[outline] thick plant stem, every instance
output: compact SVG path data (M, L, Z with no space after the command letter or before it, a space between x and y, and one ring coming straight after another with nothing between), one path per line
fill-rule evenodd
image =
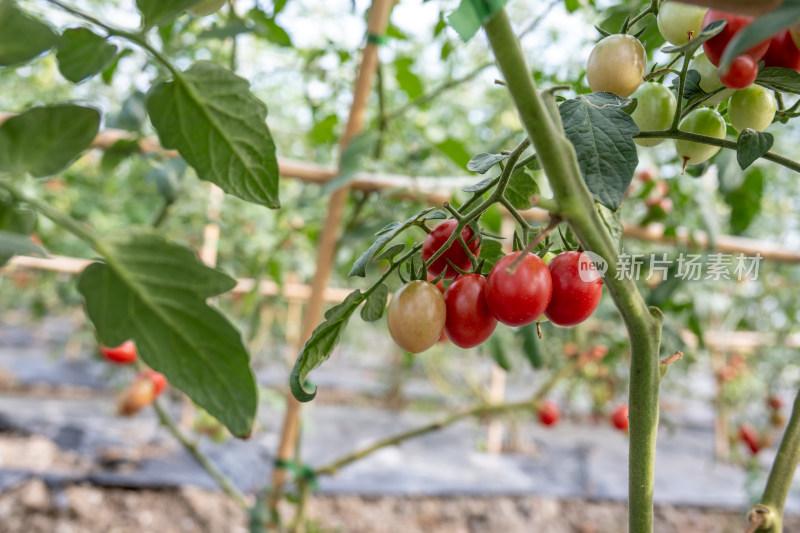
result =
M800 458L800 390L794 402L792 413L773 464L762 499L751 511L750 516L751 522L760 519L764 520L763 525L754 531L758 533L781 533L783 510Z
M629 490L629 532L634 533L651 533L653 521L653 493L656 437L658 421L659 371L658 353L662 318L660 311L648 309L633 280L623 275L617 276L616 262L618 254L615 244L599 217L593 200L582 178L574 149L558 123L557 118L552 116L544 95L538 91L506 14L503 10L484 27L489 41L525 128L530 136L541 164L550 182L558 207L559 214L571 227L585 248L603 257L608 264L605 283L628 329L632 353L629 409L630 425Z

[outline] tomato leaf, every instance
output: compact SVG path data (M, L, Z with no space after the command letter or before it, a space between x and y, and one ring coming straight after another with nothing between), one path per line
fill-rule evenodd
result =
M776 67L769 67L760 69L756 83L770 89L782 92L796 94L800 94L800 73L792 69Z
M498 181L499 177L498 175L497 177L484 179L477 183L469 186L463 187L461 191L468 192L476 192L488 190L493 184Z
M466 167L467 170L481 174L485 174L489 170L495 165L504 160L509 158L511 154L498 154L480 153L471 158Z
M69 104L59 104L50 106L34 107L19 115L10 118L0 126L0 169L13 175L27 172L36 177L42 177L54 174L65 168L90 146L98 131L100 122L100 113L97 109Z
M461 0L460 4L447 18L448 22L456 31L464 42L468 42L475 35L482 25L488 22L501 10L508 0Z
M531 197L539 192L539 188L533 177L524 167L513 172L510 177L504 196L516 209L527 209L532 207Z
M392 246L379 255L373 258L373 262L377 262L388 259L392 259L404 250L406 246L404 243L399 243Z
M183 157L197 172L200 178L217 184L226 192L244 200L274 208L279 207L278 184L279 173L274 144L265 120L267 111L266 106L248 91L250 82L209 61L199 61L172 80L158 84L148 92L147 109L163 147L177 149Z
M104 239L101 243L106 262L96 262L89 265L79 277L78 288L85 299L87 312L103 344L114 346L132 338L143 361L166 376L170 383L186 393L193 401L223 423L234 435L245 437L250 434L257 409L258 393L254 374L250 367L250 359L239 332L222 313L207 304L206 299L231 290L236 281L221 272L204 266L191 249L169 242L159 235L145 230L132 230Z
M502 245L499 241L488 238L484 236L481 241L481 246L479 254L479 260L485 261L484 266L484 271L490 270L505 254L502 248Z
M62 35L56 56L59 70L64 77L73 83L77 83L94 75L106 68L113 60L117 51L117 47L107 42L105 38L85 28L80 27L67 29Z
M729 68L734 59L756 45L769 40L778 33L800 22L800 0L785 0L782 5L772 12L758 18L746 26L730 40L720 60L719 70L723 72Z
M29 236L10 231L0 230L0 266L8 260L3 258L9 258L14 255L30 255L45 256L46 254L43 248L33 243Z
M383 315L387 302L389 291L388 287L382 283L370 294L361 310L361 318L366 322L373 322L379 320Z
M365 277L367 264L382 250L385 245L401 233L415 224L415 222L434 210L434 208L428 208L410 218L402 224L395 222L386 227L378 233L379 237L355 262L348 275L350 277L356 276Z
M7 66L19 64L32 59L56 45L58 37L48 25L20 11L13 0L0 0L0 66Z
M347 145L344 149L341 156L339 166L339 173L329 181L322 188L322 193L327 194L337 189L350 183L361 168L363 161L367 155L373 151L379 139L377 132L371 131L366 131L354 137Z
M774 137L771 133L760 132L750 129L745 129L739 136L737 147L737 160L742 170L746 169L771 149L774 143Z
M199 3L200 0L136 0L136 4L142 15L142 23L145 28L149 28L170 22L188 8L195 4Z
M448 138L441 142L434 145L449 158L460 168L465 168L470 160L470 155L463 143L451 138Z
M414 99L422 95L424 91L423 84L419 76L410 69L414 63L414 59L410 57L404 57L402 58L397 58L394 62L396 69L396 79L401 90L407 94L409 99Z
M26 237L25 238L30 242L29 236L34 229L36 222L36 212L26 207L19 206L10 199L6 200L0 199L0 231ZM0 266L3 266L11 257L20 252L16 251L0 252Z
M515 333L520 337L522 353L534 369L540 369L543 365L543 360L540 348L536 323L534 323L518 328Z
M333 307L326 312L324 321L315 329L299 355L291 372L289 383L292 394L299 402L308 402L316 396L316 390L310 393L306 391L304 385L309 373L326 361L339 341L342 330L353 313L365 298L360 290L355 290L341 303Z
M632 118L623 110L631 101L606 92L599 92L579 96L574 99L565 101L559 108L566 134L576 150L580 167L586 184L596 200L613 211L618 209L631 182L638 162L637 149L632 137L640 131Z
M718 20L711 23L702 30L699 35L696 36L691 40L684 44L677 46L669 46L662 48L662 52L669 54L687 53L690 57L703 43L717 35L722 31L727 23L725 20Z
M764 194L764 174L761 169L755 168L747 173L740 187L729 191L725 192L724 197L726 203L731 206L730 223L731 231L738 236L744 233L761 210L762 199Z
M488 341L490 354L497 365L507 372L512 371L512 365L508 355L508 353L503 344L496 335L489 338L489 343Z
M683 98L687 101L685 105L690 105L699 99L704 99L709 96L700 86L701 77L698 71L690 70L687 73L684 89ZM676 94L680 89L680 79L676 76L672 81Z

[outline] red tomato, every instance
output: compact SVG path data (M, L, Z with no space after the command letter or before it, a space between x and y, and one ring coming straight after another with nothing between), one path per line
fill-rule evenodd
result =
M763 58L766 67L779 67L792 69L800 71L800 51L792 38L789 30L785 30L773 36L770 42L768 50Z
M783 406L783 400L779 397L775 396L771 396L767 399L767 403L769 407L775 410L780 410Z
M448 260L462 270L469 270L473 265L458 241L454 241L443 254L428 267L428 274L436 278L447 268L444 279L455 279L459 273L449 265ZM421 255L423 261L428 261L444 244L450 238L458 223L454 218L442 223L432 230L424 240ZM461 235L474 255L478 255L480 248L480 238L474 238L474 233L468 225L462 230Z
M442 343L448 340L447 336L444 330L443 330L439 339L436 343ZM445 288L442 281L439 281L435 286L439 289L441 293L445 293ZM428 281L431 282L436 278L428 274Z
M552 297L548 306L545 311L545 315L556 325L565 326L577 325L585 320L594 312L598 305L602 294L603 283L594 266L586 255L576 251L569 251L558 255L548 265L552 279ZM581 271L586 280L581 279Z
M149 379L153 385L155 396L158 397L166 388L168 383L164 375L149 368L139 373L139 377Z
M622 431L628 431L629 427L628 409L628 405L622 405L615 410L612 415L611 420L614 427Z
M712 9L709 9L703 20L703 28L717 20L726 20L727 24L719 34L703 43L703 47L706 55L710 62L716 66L719 66L721 58L728 44L735 35L742 29L753 21L752 17L729 13ZM756 60L760 59L766 54L770 41L768 40L755 46L746 52Z
M546 426L553 426L560 420L560 412L557 404L551 401L545 400L540 405L538 409L538 415L541 423Z
M747 88L754 83L758 75L758 65L755 59L748 55L740 55L734 59L726 73L720 73L720 79L726 87L736 90Z
M153 403L156 397L154 384L150 379L138 377L122 394L118 399L118 414L126 416L133 416L144 408Z
M528 253L516 269L513 275L506 274L505 269L523 252L519 251L507 255L497 262L488 276L486 287L486 299L490 310L501 323L511 326L523 326L534 322L540 317L549 304L553 289L550 272L543 260L536 255Z
M110 361L119 364L129 364L134 362L137 358L137 354L135 345L131 339L116 347L107 347L101 344L100 347L100 351L103 356Z
M749 424L742 424L739 428L739 437L748 447L754 456L761 450L761 442L757 431Z
M485 286L487 281L485 277L479 274L468 274L458 277L448 288L444 294L446 306L446 319L444 331L449 339L457 346L464 348L471 348L479 345L489 338L497 326L497 320L492 314L486 302Z

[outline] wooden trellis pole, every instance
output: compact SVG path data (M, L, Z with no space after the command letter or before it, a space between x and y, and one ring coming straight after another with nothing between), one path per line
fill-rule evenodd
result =
M303 320L302 333L298 350L307 341L322 316L325 292L334 262L336 249L340 233L340 227L350 187L341 187L331 195L322 233L317 251L316 271L311 284L311 294L307 303ZM373 0L370 10L367 27L367 42L363 51L360 67L356 81L348 121L340 142L340 155L351 140L362 130L367 102L379 63L378 48L378 41L385 33L394 0ZM300 429L301 405L291 394L287 394L287 406L270 487L269 508L276 509L286 478L286 470L282 465L293 458Z

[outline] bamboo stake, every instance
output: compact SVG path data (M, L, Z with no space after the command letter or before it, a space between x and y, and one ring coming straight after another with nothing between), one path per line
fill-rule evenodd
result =
M329 280L340 231L340 226L350 187L342 187L334 192L331 197L317 253L317 269L312 280L310 297L307 303L303 323L301 340L302 344L310 337L314 328L321 318L324 301L324 292ZM350 141L362 130L367 102L379 61L377 44L368 39L363 52L361 64L355 86L348 122L340 143L340 155ZM284 462L289 461L293 457L300 427L301 405L291 394L287 394L287 405L282 432L277 452L277 461ZM373 0L370 10L367 31L368 36L382 36L385 31L394 0ZM272 510L276 509L286 478L286 469L276 464L273 470L268 505Z

